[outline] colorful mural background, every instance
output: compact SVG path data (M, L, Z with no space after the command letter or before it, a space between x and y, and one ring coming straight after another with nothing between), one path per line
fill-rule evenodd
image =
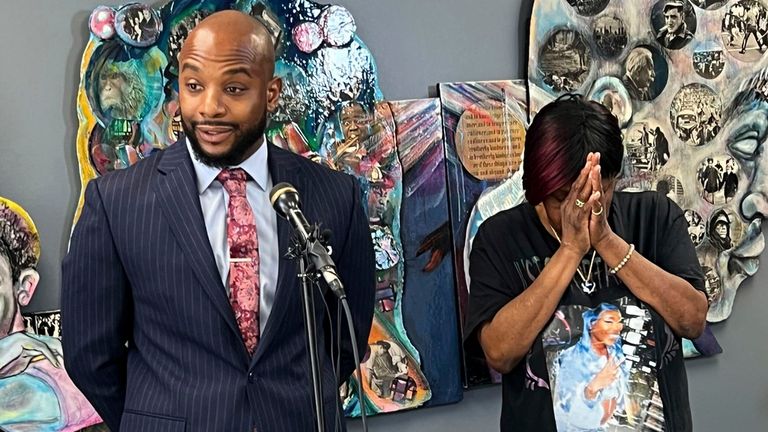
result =
M455 402L461 399L462 387L460 376L459 336L456 324L456 309L447 207L447 192L439 100L435 99L377 103L377 123L392 125L394 129L383 127L379 130L393 132L403 177L402 201L400 216L402 251L387 251L385 236L374 235L378 269L395 256L404 263L406 291L399 293L388 281L388 276L380 271L374 325L369 341L370 355L364 360L363 381L369 397L369 410L386 410L398 406L412 408L422 404L433 405ZM380 213L386 215L385 203L377 193L369 197L369 217ZM359 415L359 403L354 397L344 403L348 413ZM406 333L413 346L387 336Z

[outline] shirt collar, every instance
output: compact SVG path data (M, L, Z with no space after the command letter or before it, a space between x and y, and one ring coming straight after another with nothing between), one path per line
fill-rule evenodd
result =
M262 135L262 143L254 154L240 164L227 168L242 168L256 183L263 191L267 191L268 173L268 148L266 138ZM186 142L187 149L190 154L197 180L198 193L201 194L209 188L221 171L220 168L211 167L199 161L196 156L187 137Z

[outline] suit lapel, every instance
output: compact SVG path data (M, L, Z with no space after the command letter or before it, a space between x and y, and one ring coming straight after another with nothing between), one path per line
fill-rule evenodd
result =
M295 295L301 295L299 286L296 281L298 267L296 262L287 258L286 254L290 245L290 240L293 234L293 228L286 219L278 216L277 221L277 227L279 254L280 258L274 303L263 334L252 360L253 365L275 337L276 327L282 320L291 303L290 298ZM296 158L299 157L269 143L268 164L273 185L283 182L292 184L301 194L306 191L304 180L300 170L301 168Z
M164 151L157 168L160 173L154 185L158 200L174 235L198 280L216 308L234 332L239 336L239 330L216 264L207 234L196 184L196 178L189 153L184 142L180 141ZM245 347L242 343L243 353L247 356Z

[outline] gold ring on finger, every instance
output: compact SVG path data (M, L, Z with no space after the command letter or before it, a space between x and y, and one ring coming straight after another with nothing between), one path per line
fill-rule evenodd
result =
M600 206L600 207L599 211L595 212L593 208L592 213L592 214L596 216L598 216L602 214L604 210L603 206Z
M585 206L585 202L577 198L575 201L575 203L576 207L581 208L583 208Z

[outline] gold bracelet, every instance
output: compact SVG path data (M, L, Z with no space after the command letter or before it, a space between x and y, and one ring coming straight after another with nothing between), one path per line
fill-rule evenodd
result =
M630 259L635 249L635 245L634 244L630 244L628 252L617 266L609 270L610 274L615 274L623 268Z

